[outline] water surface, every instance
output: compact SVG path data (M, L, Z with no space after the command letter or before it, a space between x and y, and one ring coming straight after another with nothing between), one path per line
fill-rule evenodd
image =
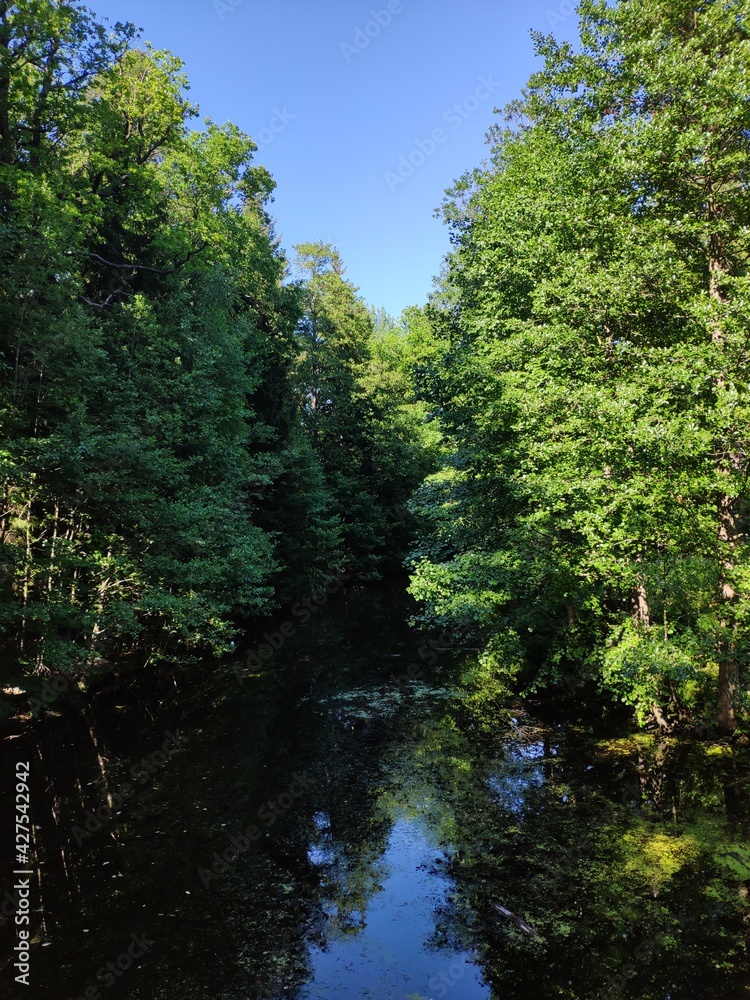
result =
M10 926L0 929L6 995L62 1000L95 988L105 1000L365 1000L525 1000L603 998L635 1000L731 1000L748 997L749 773L745 751L636 735L618 725L592 733L589 720L542 718L508 700L472 667L471 655L436 642L432 651L404 625L408 608L399 596L348 592L288 640L262 671L208 663L177 671L146 694L144 686L97 698L82 720L62 717L2 745L4 786L10 790L14 760L30 760L38 868L31 990L12 990ZM121 970L133 934L149 943L148 951ZM1 895L10 885L6 837ZM114 814L97 826L86 813Z

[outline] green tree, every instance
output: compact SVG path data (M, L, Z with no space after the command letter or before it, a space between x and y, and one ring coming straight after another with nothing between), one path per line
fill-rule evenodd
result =
M256 145L235 126L207 122L200 132L189 128L197 110L188 102L181 62L169 53L129 48L133 29L117 27L111 36L79 5L47 2L0 6L0 59L3 252L8 258L0 289L3 508L0 526L0 622L6 669L25 671L29 683L52 669L85 679L100 663L129 656L141 660L227 649L241 618L262 613L280 599L275 582L285 553L272 529L261 523L270 500L262 491L282 476L278 458L288 452L303 467L292 381L296 355L297 291L285 285L286 265L265 206L274 188L269 173L251 163Z
M416 485L431 468L430 437L424 430L426 414L414 396L408 338L402 329L392 329L392 321L384 311L369 310L346 279L341 259L334 247L319 243L297 246L297 269L303 276L304 312L297 331L301 350L299 386L302 423L321 462L333 500L333 510L342 524L344 553L347 565L366 580L400 568L409 537L405 504Z
M747 672L746 520L747 406L747 248L750 109L745 98L749 6L637 0L611 5L586 1L580 5L581 49L536 36L545 65L491 136L492 164L458 182L444 208L456 248L433 313L444 342L443 371L434 379L454 457L444 473L424 489L420 503L435 526L417 553L414 592L428 602L429 614L457 619L481 636L489 659L526 685L593 678L610 693L667 726L691 710L733 731Z

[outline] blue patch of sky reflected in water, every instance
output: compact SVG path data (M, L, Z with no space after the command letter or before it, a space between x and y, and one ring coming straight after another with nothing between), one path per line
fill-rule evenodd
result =
M449 879L435 871L436 860L446 858L431 845L421 825L400 815L394 823L385 852L377 866L381 873L380 890L369 899L361 930L340 940L329 935L325 948L313 948L311 954L313 976L301 994L301 1000L434 1000L489 1000L491 990L482 983L480 971L470 953L436 949L430 942L435 932L436 915L446 904L453 887ZM319 841L310 848L310 860L319 865L335 863L335 850L324 815L316 816Z

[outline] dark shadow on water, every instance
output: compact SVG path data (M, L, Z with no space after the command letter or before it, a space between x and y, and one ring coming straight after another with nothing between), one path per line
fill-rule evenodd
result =
M31 988L13 987L11 922L0 928L3 987L9 996L62 999L91 996L115 1000L310 1000L622 998L629 1000L733 1000L748 996L749 772L747 756L738 751L621 732L598 738L581 727L541 723L471 681L470 661L457 650L419 659L422 642L406 627L407 603L400 595L348 591L288 638L261 673L241 662L242 684L229 665L190 668L154 690L94 700L85 717L54 719L2 746L3 816L9 815L15 760L29 760L39 881L35 888ZM11 830L3 835L1 895L12 888ZM144 955L127 957L134 936L149 943Z

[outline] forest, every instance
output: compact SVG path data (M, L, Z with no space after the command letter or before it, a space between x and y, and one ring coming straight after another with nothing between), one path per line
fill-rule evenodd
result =
M206 668L255 636L258 621L316 592L335 573L359 585L409 586L420 626L445 632L477 655L482 678L513 696L562 698L620 707L645 727L724 737L749 730L750 561L747 539L750 429L750 3L683 0L582 0L579 45L534 35L543 66L489 130L488 160L451 184L441 209L453 246L430 298L395 318L361 298L336 248L318 240L285 250L273 229L274 179L256 159L257 145L235 125L199 119L179 56L143 45L132 24L106 25L77 0L0 0L0 674L3 714L44 715L50 689L86 691L105 677L151 673L167 662Z

